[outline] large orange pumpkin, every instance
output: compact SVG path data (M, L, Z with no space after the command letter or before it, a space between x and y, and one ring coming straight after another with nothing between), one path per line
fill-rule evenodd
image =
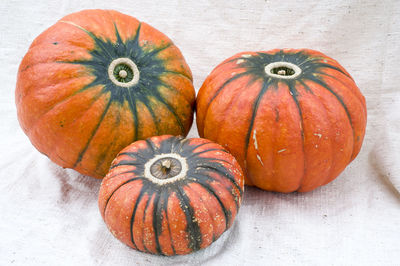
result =
M242 170L234 157L219 145L208 140L196 138L192 139L170 136L158 136L135 142L121 151L113 162L110 171L102 182L99 194L99 206L103 219L114 236L134 249L149 253L165 255L187 254L206 247L221 236L232 224L241 204L244 182Z
M310 191L335 179L359 153L365 132L367 114L365 100L349 73L335 60L319 52L306 49L298 50L290 49L262 52L248 52L240 53L226 60L215 68L204 82L199 92L197 100L197 124L200 136L215 141L228 149L238 160L245 172L245 181L247 185L253 185L266 190L285 192L300 191Z
M115 11L101 10L86 10L76 13L67 15L36 38L30 47L19 68L17 86L15 95L19 121L21 126L35 147L59 165L74 169L84 174L100 178L105 175L115 155L124 147L136 140L162 134L186 135L192 123L195 93L193 88L191 72L179 50L168 37L145 23Z

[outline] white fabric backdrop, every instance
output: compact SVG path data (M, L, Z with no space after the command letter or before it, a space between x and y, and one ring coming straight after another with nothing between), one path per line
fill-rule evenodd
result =
M400 78L398 74L400 57L400 1L320 1L216 1L98 1L94 0L40 1L9 0L0 2L0 56L1 64L0 81L0 145L0 265L121 265L180 264L201 265L400 265L400 165ZM61 168L36 151L18 125L14 103L14 92L18 65L33 39L44 30L66 14L87 8L115 9L149 23L169 36L182 51L194 75L194 83L197 90L211 70L224 59L240 51L292 47L317 49L338 60L352 75L366 97L368 109L368 127L363 147L357 159L333 182L310 193L279 194L251 188L246 189L242 207L233 227L209 248L190 255L170 258L149 255L132 250L114 238L108 231L97 210L97 195L100 181ZM198 136L194 125L189 136Z

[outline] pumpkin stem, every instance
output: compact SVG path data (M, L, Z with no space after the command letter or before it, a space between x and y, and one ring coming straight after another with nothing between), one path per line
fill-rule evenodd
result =
M277 78L286 79L293 79L300 75L302 71L298 66L292 63L281 61L283 62L274 62L269 64L265 66L265 73L269 76Z
M144 177L145 177L152 182L161 185L172 183L186 178L186 175L189 167L187 163L186 158L182 157L178 154L174 153L169 153L165 154L159 154L150 159L145 163L144 168Z
M135 85L139 82L139 78L140 74L138 68L134 62L129 58L119 58L112 61L108 68L108 74L111 81L116 85L122 87L131 87Z
M153 163L150 168L150 171L153 176L159 179L166 179L171 178L177 175L181 172L182 168L181 163L177 159L170 157L166 157L158 160Z
M162 165L161 169L164 175L168 175L171 170L171 161L169 160L163 160L161 163L161 167Z
M295 71L291 68L284 66L279 66L281 67L276 67L271 69L271 73L274 74L280 75L283 76L290 76L295 74Z
M277 74L282 75L286 75L286 70L282 69L278 71L277 70Z
M120 70L118 74L119 74L119 77L124 78L126 78L128 74L126 70Z

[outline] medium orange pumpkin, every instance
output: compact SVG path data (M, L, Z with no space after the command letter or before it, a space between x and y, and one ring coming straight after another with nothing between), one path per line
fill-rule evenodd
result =
M349 74L337 61L319 52L306 49L278 49L265 52L246 52L237 54L218 65L205 80L198 94L197 103L197 124L200 136L214 141L226 147L237 159L245 172L245 183L267 190L284 192L301 191L310 191L335 179L359 153L365 132L367 114L365 99Z
M195 96L191 72L179 50L168 37L145 23L115 11L103 10L85 10L65 17L45 31L33 41L19 68L17 86L15 95L19 121L21 126L35 147L56 163L64 167L72 168L86 175L101 178L105 175L115 155L124 147L136 140L162 134L186 135L192 123Z
M110 171L102 182L99 194L99 209L104 220L113 235L126 244L135 249L149 253L165 255L187 254L206 247L221 236L232 224L240 206L244 187L243 173L235 158L219 145L205 139L184 139L180 137L168 136L157 136L148 139L135 142L121 151L113 162Z

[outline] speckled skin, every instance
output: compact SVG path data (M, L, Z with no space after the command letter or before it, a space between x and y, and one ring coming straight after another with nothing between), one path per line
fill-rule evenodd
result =
M244 186L244 179L242 171L235 158L219 145L208 140L199 138L187 139L171 136L158 136L145 140L137 141L122 150L113 162L110 170L102 182L99 194L99 209L104 220L113 235L124 243L135 249L145 252L162 255L168 255L187 254L206 247L216 240L231 226L240 207ZM159 154L172 154L184 158L188 167L185 175L178 179L164 179L159 182L153 178L146 175L145 168L146 163Z
M150 26L131 17L112 10L84 10L64 17L36 38L20 64L15 97L20 125L35 147L56 163L64 167L72 168L83 174L99 178L104 177L113 159L120 150L136 140L162 134L187 135L193 120L195 94L191 72L179 50L168 37ZM140 74L138 83L128 88L119 86L112 82L108 73L108 66L117 58L129 58L136 64Z
M197 125L200 136L215 141L229 150L236 158L245 172L245 183L262 189L282 192L303 191L310 191L335 179L359 153L365 133L367 115L365 99L348 72L333 59L319 52L306 49L297 50L293 49L276 50L264 52L245 52L237 54L218 65L205 80L197 96ZM297 65L302 71L299 75L291 79L268 75L265 71L266 65L275 62L284 62Z

